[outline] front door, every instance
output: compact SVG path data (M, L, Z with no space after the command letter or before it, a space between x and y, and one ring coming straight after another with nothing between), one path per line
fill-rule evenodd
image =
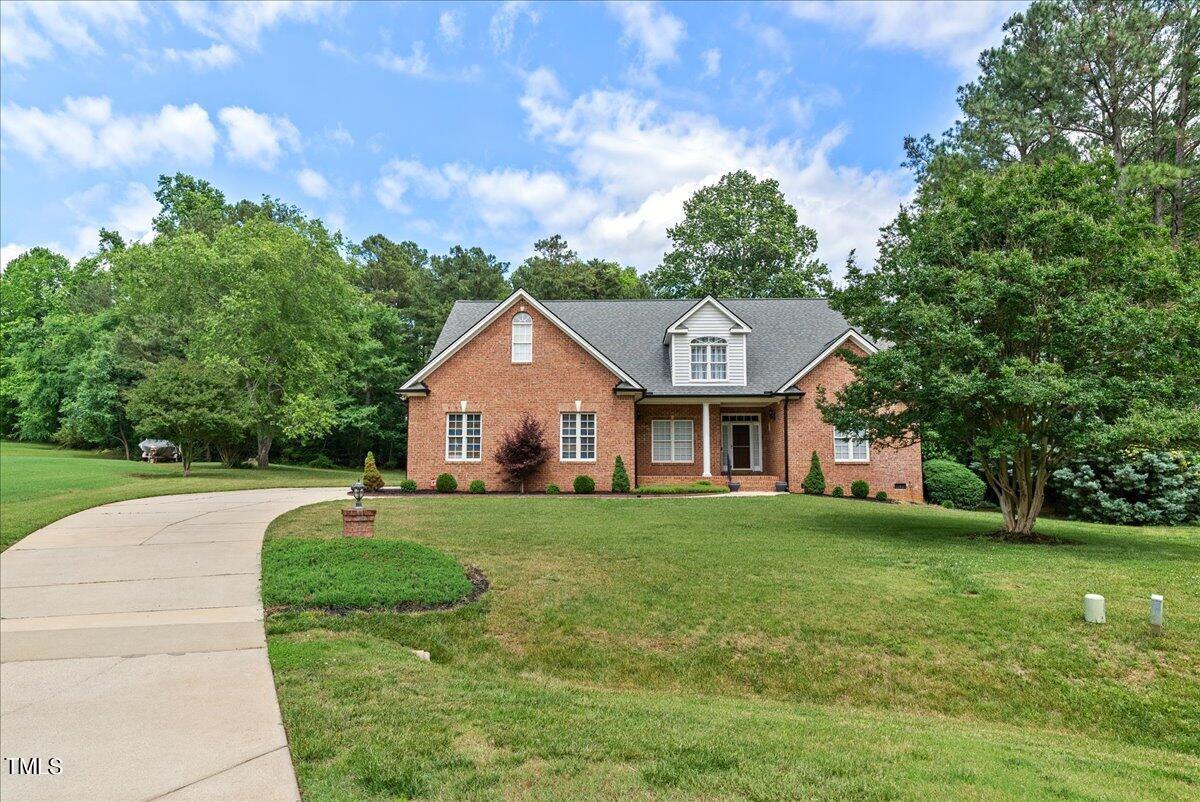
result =
M751 443L752 433L750 423L731 422L730 427L731 457L733 470L752 470L752 454Z

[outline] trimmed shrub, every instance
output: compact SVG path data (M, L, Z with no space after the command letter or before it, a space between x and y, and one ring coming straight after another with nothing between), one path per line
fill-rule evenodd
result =
M547 485L545 493L553 495L554 494L558 494L561 492L560 487L552 483Z
M621 456L617 455L615 461L615 465L612 480L612 491L615 493L626 493L630 491L630 480Z
M1200 520L1200 452L1177 451L1161 452L1132 450L1108 456L1094 457L1073 461L1053 474L1051 484L1069 517L1088 521L1132 525L1174 525Z
M836 498L840 498L844 497L844 491L841 485L834 487L831 495Z
M315 457L306 463L308 467L320 469L332 469L337 467L331 458L324 454L320 454ZM238 463L242 462L239 458ZM222 461L224 464L224 457Z
M475 494L481 494L485 492L485 484L483 480L476 479L471 482L469 486L469 492Z
M435 489L440 493L452 493L457 490L458 484L454 476L448 473L442 473L437 478L435 484Z
M864 480L856 480L851 483L851 493L853 497L860 499L866 499L869 494L869 484Z
M925 492L930 501L936 504L940 504L945 501L951 501L956 508L975 508L983 502L986 487L984 482L968 468L954 461L945 459L931 459L923 464Z
M375 492L381 490L384 486L384 480L376 465L375 459L372 452L369 451L365 460L362 481L368 491Z
M954 509L956 504L951 500L947 499L941 503L941 506L946 509Z
M802 483L802 487L806 493L817 495L823 495L826 487L825 479L817 452L812 452L810 469Z
M888 497L886 491L881 490L876 493L875 498L878 501L887 501Z
M591 477L582 475L575 478L573 484L573 489L576 494L590 494L595 492L595 482Z
M415 492L417 489L417 483L415 480L406 478L399 482L398 487L402 492Z

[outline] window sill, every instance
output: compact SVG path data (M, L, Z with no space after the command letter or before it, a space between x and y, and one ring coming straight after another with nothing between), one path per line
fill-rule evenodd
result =
M590 463L594 464L598 461L596 459L568 458L560 458L560 462L565 463Z
M868 458L869 459L835 459L834 462L836 464L868 464L872 461Z
M449 463L479 463L483 460L480 458L450 458L448 457L444 459L444 462Z
M695 465L695 459L687 461L661 461L651 460L651 464L656 465Z

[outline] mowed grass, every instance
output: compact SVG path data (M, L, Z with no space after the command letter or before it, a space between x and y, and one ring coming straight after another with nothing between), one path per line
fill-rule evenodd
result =
M727 485L715 485L707 481L701 481L688 484L650 484L637 487L634 492L647 495L676 495L706 493L720 494L730 492Z
M6 548L35 530L67 515L95 506L132 498L172 494L273 487L348 486L361 477L361 472L275 465L267 470L222 468L218 464L200 463L192 465L192 475L184 479L179 463L149 464L110 458L91 452L60 449L47 445L0 441L0 548ZM388 472L385 477L391 485L403 478L403 474Z
M378 500L377 537L419 542L483 569L493 586L479 601L453 611L424 613L283 614L268 620L270 654L301 785L308 799L463 798L1092 798L1196 798L1200 789L1200 528L1134 529L1045 520L1039 529L1078 545L1018 545L979 536L999 527L993 514L793 496L742 499L654 499L436 498ZM319 505L292 512L272 524L271 537L321 537L337 528L337 505ZM1081 620L1081 596L1101 592L1108 600L1108 625L1092 627ZM1166 631L1156 639L1146 621L1150 593L1166 595ZM409 647L431 651L432 664L412 659Z
M462 568L455 560L430 548L405 541L335 537L327 539L276 538L265 542L262 555L263 573L262 596L265 606L289 606L325 608L392 609L405 605L434 605L451 603L467 597L473 589Z

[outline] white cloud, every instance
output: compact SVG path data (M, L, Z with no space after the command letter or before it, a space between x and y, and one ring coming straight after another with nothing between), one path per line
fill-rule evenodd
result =
M705 66L701 76L703 78L715 77L719 75L721 68L721 51L715 47L702 52L701 56Z
M303 193L311 197L318 198L324 198L330 193L331 187L327 179L320 173L310 168L306 168L299 171L297 175L297 183Z
M518 20L524 15L533 24L537 24L541 20L538 12L532 8L527 0L507 0L495 12L490 22L489 28L494 50L499 53L507 51L512 45Z
M340 56L350 61L356 61L357 59L354 53L350 52L350 50L335 43L328 39L322 39L319 44L319 48L323 51L335 55Z
M349 131L339 122L336 127L326 132L326 135L330 141L336 145L344 147L350 147L355 144L355 140Z
M1001 41L1001 24L1012 14L1025 7L1028 3L1005 0L980 0L976 2L955 2L948 0L896 0L892 2L791 2L788 7L793 16L801 19L825 22L839 27L865 31L867 45L911 49L945 62L963 71L972 71L982 50Z
M196 71L227 68L238 61L238 55L231 47L222 43L214 43L210 47L187 50L177 50L173 48L166 48L163 55L168 61L186 64Z
M131 0L82 3L50 2L21 2L7 0L0 4L0 62L24 67L35 61L50 58L60 49L66 52L96 54L104 51L98 40L123 40L136 28L144 24L146 19L141 6Z
M176 14L183 23L210 38L228 42L236 46L256 50L260 47L261 33L285 22L316 23L338 18L345 12L346 4L325 0L244 0L240 2L212 3L190 0L173 4Z
M429 75L430 71L424 43L418 40L413 42L409 56L400 56L389 51L376 55L375 60L378 65L392 71L407 75L420 77Z
M103 228L118 231L127 242L149 242L154 238L153 219L160 207L151 190L144 184L137 182L127 182L118 196L107 183L100 183L66 198L64 204L76 220L73 226L74 241L61 252L74 260L96 251L99 245L98 229Z
M61 161L75 167L99 169L139 164L160 158L202 164L211 162L217 133L206 111L196 103L181 107L166 104L156 113L144 115L121 115L113 113L111 102L107 97L67 98L63 102L63 108L47 112L35 107L25 107L12 103L6 104L0 119L0 134L4 146L25 154L37 160Z
M300 151L300 133L287 117L272 116L244 107L225 107L219 111L218 118L226 128L227 144L227 153L230 159L257 165L265 169L271 169L286 150Z
M439 16L439 35L443 42L449 45L457 44L461 39L463 31L463 23L462 14L456 11L448 10L442 12Z
M375 186L375 195L380 204L391 211L408 212L409 208L404 201L407 194L414 189L424 196L439 199L448 197L450 189L450 181L441 170L429 168L418 162L395 159L384 166Z
M623 42L635 44L640 49L641 63L634 73L642 78L650 78L657 67L665 63L677 61L677 47L686 36L686 29L683 22L654 2L608 2L608 10L621 22Z
M851 248L872 259L878 228L892 218L908 192L908 181L901 172L867 171L836 164L831 155L846 133L838 127L811 143L785 138L770 140L744 130L727 127L714 117L665 109L628 91L596 90L569 100L553 74L542 68L527 75L522 103L532 135L565 156L570 168L560 171L503 168L486 170L454 163L435 168L416 161L390 162L376 185L376 197L386 207L406 214L417 197L448 198L501 238L513 239L516 248L532 237L562 232L582 254L616 258L645 270L657 266L667 246L666 229L681 220L683 203L697 190L736 169L747 169L761 178L775 178L804 223L813 227L821 238L819 254L837 271Z

